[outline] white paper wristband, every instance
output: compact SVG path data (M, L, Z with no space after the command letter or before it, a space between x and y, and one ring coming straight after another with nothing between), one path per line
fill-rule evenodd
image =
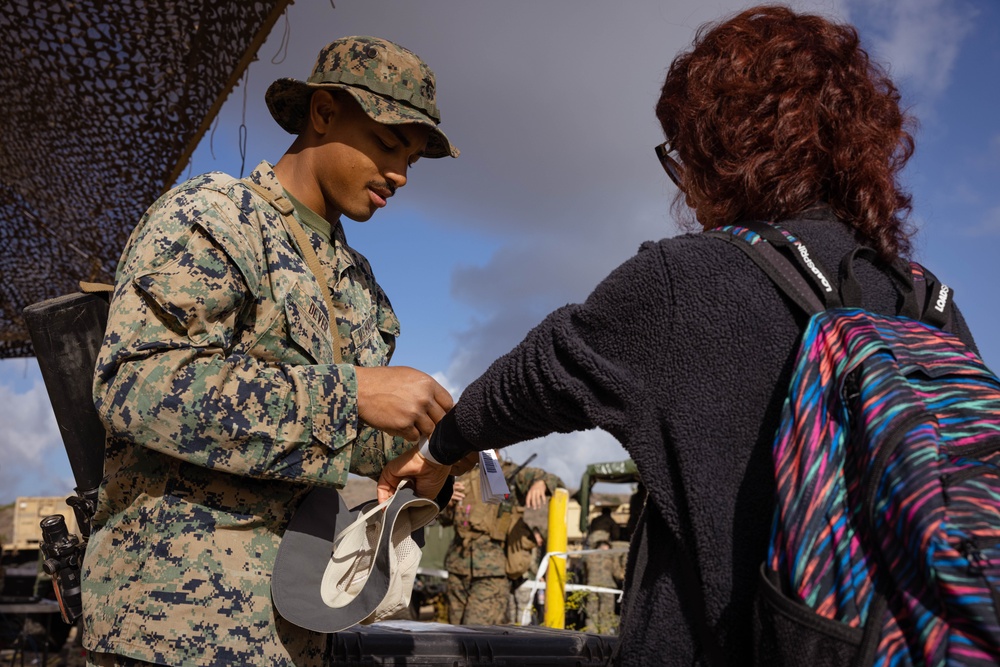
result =
M430 451L428 438L422 438L418 446L420 455L427 460L437 465L444 465L434 458Z

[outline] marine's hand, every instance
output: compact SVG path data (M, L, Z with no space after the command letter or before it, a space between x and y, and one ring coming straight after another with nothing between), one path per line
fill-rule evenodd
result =
M545 503L547 488L544 480L538 479L530 486L526 495L526 507L530 509L537 509L543 507Z
M452 496L448 504L459 504L465 497L465 486L463 482L458 481L454 482L454 483Z
M424 458L419 452L418 446L413 448L384 465L377 487L377 496L379 504L391 497L401 482L405 479L411 479L414 483L415 493L421 497L434 499L451 473L451 466L434 463Z
M355 367L357 382L357 402L359 418L368 424L393 436L400 436L415 443L422 437L429 437L437 423L454 404L450 393L429 375L410 367Z

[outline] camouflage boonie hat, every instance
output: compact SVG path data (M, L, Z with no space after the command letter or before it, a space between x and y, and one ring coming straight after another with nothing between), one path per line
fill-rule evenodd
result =
M441 119L436 104L435 77L430 68L412 52L392 42L375 37L353 36L334 41L321 50L312 74L305 82L289 78L277 79L267 90L265 100L272 115L281 127L292 134L299 134L305 126L311 94L319 88L344 90L352 95L369 117L380 123L389 125L415 123L432 128L427 145L421 155L428 158L457 157L460 153L437 126Z

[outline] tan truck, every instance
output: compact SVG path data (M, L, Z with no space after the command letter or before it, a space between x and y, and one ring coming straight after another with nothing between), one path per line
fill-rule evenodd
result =
M66 504L66 498L73 493L69 492L62 496L18 497L14 504L14 511L12 535L3 541L3 552L16 552L30 550L38 550L42 536L40 522L44 517L55 514L61 514L65 519L69 534L78 534L79 530L73 509Z

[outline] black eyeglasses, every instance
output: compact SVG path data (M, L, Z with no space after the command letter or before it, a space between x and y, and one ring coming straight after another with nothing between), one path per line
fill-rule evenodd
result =
M669 155L671 151L668 147L668 141L656 146L654 150L664 170L672 181L679 189L683 190L682 179L683 181L683 169L679 162Z

